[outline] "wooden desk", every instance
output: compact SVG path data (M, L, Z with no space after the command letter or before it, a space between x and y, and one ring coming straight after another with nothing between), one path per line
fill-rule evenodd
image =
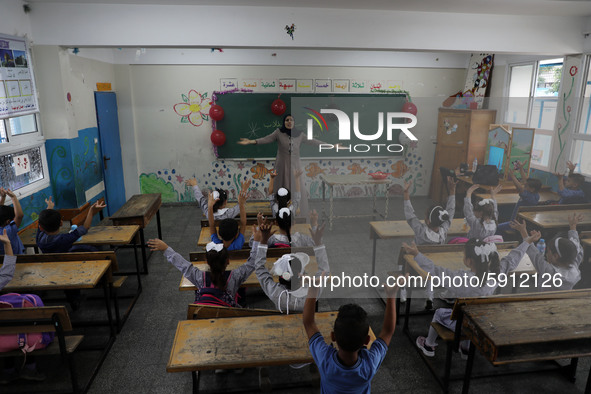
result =
M501 193L506 192L512 193L517 191L517 189L512 181L508 180L499 180L503 187ZM472 176L457 176L457 179L461 182L465 184L469 187L473 185ZM541 191L547 191L551 190L551 187L547 185L542 185ZM489 189L491 186L482 186L481 189Z
M409 225L406 220L399 220L397 221L374 221L370 222L370 239L373 239L372 266L372 275L375 275L375 266L377 239L392 239L405 238L410 240L415 238L415 233ZM457 218L453 220L448 232L448 236L465 236L468 231L464 219Z
M190 290L194 291L199 289L184 276L181 276L181 280L179 286L180 291ZM242 285L242 287L260 287L260 283L257 278L256 274L253 270L253 272ZM310 256L310 262L306 267L305 272L311 275L317 274L318 268L315 256ZM247 259L231 259L227 268L227 270L233 270L246 263ZM267 257L265 266L269 271L272 269L273 265L278 259L277 257ZM209 272L210 269L207 263L193 263L193 265L202 271ZM274 277L274 281L278 282L278 277ZM287 255L289 252L285 252Z
M191 371L193 375L193 392L198 392L199 378L198 371L218 369L244 368L314 362L308 347L308 340L302 322L302 315L296 314L214 319L179 321L166 372L184 372ZM329 339L338 312L325 312L314 315L316 322L325 339ZM370 345L376 339L370 327Z
M568 217L574 213L583 214L583 220L576 226L580 230L591 228L591 204L574 204L572 205L557 205L529 207L520 207L517 217L523 219L531 226L538 229L543 232L549 230L569 229Z
M198 246L204 246L211 241L211 233L209 227L202 227L201 230L198 241ZM310 225L306 223L297 223L291 226L291 233L299 232L303 234L310 235ZM252 234L252 225L250 226L247 225L244 234L246 248L248 244L250 238ZM271 231L274 231L278 232L279 226L273 225ZM216 226L216 231L218 229Z
M148 273L146 250L146 246L144 234L144 230L155 214L157 219L157 224L158 238L162 239L160 215L159 210L161 206L161 194L141 194L133 196L113 215L110 218L115 226L126 225L139 225L140 240L144 270L144 274Z
M332 230L333 224L333 219L338 218L370 217L378 215L385 219L388 214L388 210L389 196L388 189L392 182L391 177L381 180L373 179L369 174L347 175L332 175L320 174L319 176L322 183L322 191L323 201L326 201L326 186L328 186L330 192L329 197L329 229ZM333 208L334 190L334 186L350 186L355 185L373 186L373 205L371 214L353 215L345 215L335 216ZM384 185L386 202L385 205L385 211L383 215L376 211L377 189L380 185Z
M496 197L497 204L500 206L503 205L512 205L516 204L519 199L519 195L516 191L514 192L506 192L498 193ZM542 203L546 201L556 201L560 199L560 196L556 193L550 190L543 190L539 192L540 198L539 202ZM475 196L481 199L491 199L491 193L476 193Z
M16 264L15 270L13 278L1 291L5 293L16 292L32 292L48 290L89 289L95 288L102 280L107 313L112 337L115 333L110 305L111 267L111 260L100 260L98 261L80 261L32 263L22 263Z
M584 357L591 355L591 296L586 297L567 299L533 300L514 302L466 305L462 307L463 313L462 327L463 333L471 342L464 381L463 393L468 393L476 347L482 355L494 365L501 365L511 363ZM591 392L591 379L588 378L585 393Z
M247 217L257 217L258 212L262 212L266 216L272 216L272 213L270 203L267 199L262 201L246 201L246 211ZM226 208L230 208L238 204L236 202L228 202ZM206 217L206 215L202 213L203 217Z

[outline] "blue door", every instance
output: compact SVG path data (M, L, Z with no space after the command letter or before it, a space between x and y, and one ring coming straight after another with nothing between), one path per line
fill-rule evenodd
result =
M95 101L101 152L103 156L103 170L107 210L109 216L113 214L126 202L125 197L124 177L123 176L121 150L118 122L117 102L115 92L95 92Z

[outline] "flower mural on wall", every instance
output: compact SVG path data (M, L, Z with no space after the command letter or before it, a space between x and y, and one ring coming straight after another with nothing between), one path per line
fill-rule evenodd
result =
M189 123L196 127L201 126L204 121L209 121L209 109L211 105L211 99L207 97L207 92L202 94L194 90L190 90L188 95L181 94L183 103L178 103L173 106L174 111L181 117L181 123Z
M562 94L557 114L559 120L557 125L558 155L554 167L554 172L559 171L559 168L564 160L563 154L565 153L567 139L565 135L571 126L572 115L571 111L574 104L575 97L572 95L576 77L578 72L578 68L576 65L572 65L573 63L577 64L581 61L579 56L570 56L565 62L565 67L569 70L568 74L570 78L565 74L562 83L561 92Z

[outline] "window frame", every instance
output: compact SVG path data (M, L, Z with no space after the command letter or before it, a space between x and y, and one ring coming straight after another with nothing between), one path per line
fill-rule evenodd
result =
M540 65L540 62L551 59L547 59L541 58L536 60L526 61L507 64L507 70L506 99L505 101L503 118L505 122L513 127L518 127L535 128L534 138L535 140L535 135L547 135L552 137L550 145L548 148L549 155L549 159L548 163L550 164L554 155L554 149L556 137L556 117L554 120L554 125L553 129L542 129L530 126L534 103L536 98L535 94ZM528 100L528 107L526 119L526 123L514 123L506 120L506 116L509 111L509 93L511 81L512 69L514 67L525 66L532 65L533 69L530 82L530 90ZM552 172L550 166L545 166L530 161L530 169L532 168L548 172ZM562 57L563 67L562 72L564 75L564 71L565 56ZM562 75L561 77L561 86L562 84Z

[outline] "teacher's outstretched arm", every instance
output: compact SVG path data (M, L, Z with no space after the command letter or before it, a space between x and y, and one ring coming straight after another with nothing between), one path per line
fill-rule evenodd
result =
M241 145L248 145L255 144L258 142L255 140L253 140L245 138L240 138L240 140L236 142Z

